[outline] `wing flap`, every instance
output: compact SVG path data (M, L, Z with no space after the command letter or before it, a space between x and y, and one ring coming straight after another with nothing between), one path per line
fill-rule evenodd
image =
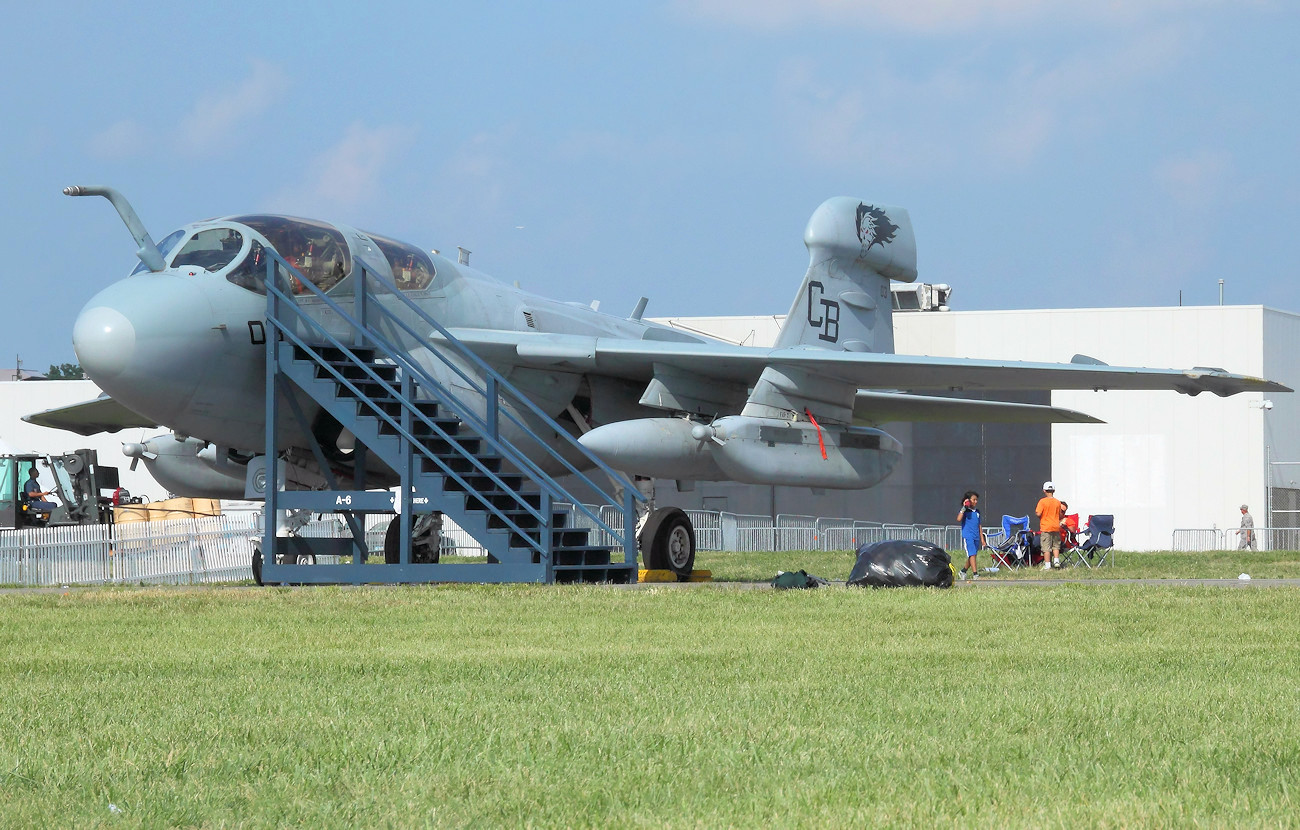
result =
M854 407L854 423L871 426L894 422L1033 423L1105 423L1095 417L1070 409L1034 404L976 400L896 393L860 392L856 395Z

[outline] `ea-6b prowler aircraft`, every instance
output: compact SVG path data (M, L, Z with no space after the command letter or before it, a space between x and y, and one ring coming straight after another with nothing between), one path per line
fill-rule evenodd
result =
M239 215L197 222L173 231L155 245L126 200L109 187L67 188L68 195L102 195L112 201L138 244L139 266L89 299L76 322L72 338L80 364L108 397L31 416L30 421L83 432L158 424L175 433L124 447L177 495L244 498L249 470L266 451L267 287L269 251L293 267L285 277L300 312L328 331L340 326L331 299L352 305L362 271L388 282L393 313L411 325L389 326L391 336L446 389L464 389L484 372L473 360L435 361L427 356L448 338L406 309L419 309L505 377L579 443L558 453L579 467L592 467L583 447L614 469L633 476L820 488L867 489L887 478L904 453L902 445L877 425L898 421L1096 422L1085 414L1048 406L927 396L924 392L959 390L1173 390L1190 395L1289 390L1279 384L1218 369L1119 368L1078 356L1070 365L895 355L889 282L917 279L915 239L907 210L855 198L833 197L815 209L803 236L811 260L773 348L735 346L643 320L644 300L627 319L538 296L413 245L344 225L275 215ZM328 411L302 396L300 425L283 427L290 486L320 487L329 467L348 470L352 437ZM689 572L694 560L694 533L684 512L663 508L652 512L640 543L648 565ZM536 445L550 428L530 409L516 406L518 420L500 420L500 430L525 446L539 469L562 471L557 455ZM381 466L365 473L368 487L392 487L397 474Z

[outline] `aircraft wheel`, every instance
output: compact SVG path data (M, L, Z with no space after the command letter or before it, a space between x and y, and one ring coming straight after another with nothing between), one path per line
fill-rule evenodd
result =
M413 564L434 564L439 562L441 534L430 544L432 534L426 533L422 535L413 535L411 560ZM385 564L398 564L400 560L400 516L395 516L386 529L384 543Z
M263 578L263 565L264 559L260 547L255 545L253 551L251 566L254 581L257 586L265 586ZM278 558L277 564L302 564L307 565L316 564L316 557L312 554L288 554Z
M688 516L680 508L661 508L654 511L647 520L640 537L643 560L648 570L672 570L682 582L688 580L693 569L696 550L696 541L693 527Z

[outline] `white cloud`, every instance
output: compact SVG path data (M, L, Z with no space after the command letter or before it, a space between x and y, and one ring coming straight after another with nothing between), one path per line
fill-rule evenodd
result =
M87 151L93 156L103 159L123 159L143 155L152 148L152 135L134 120L125 119L111 125L105 129L91 135L87 141Z
M278 66L255 59L248 77L230 87L212 91L199 96L189 113L182 118L175 134L177 145L183 153L191 155L204 155L236 141L238 131L275 104L289 87L288 78Z
M989 29L1014 29L1047 23L1057 26L1088 24L1123 27L1137 20L1215 6L1229 5L1229 0L676 0L672 6L679 15L756 29L777 30L797 26L849 26L870 30L887 30L929 35ZM1268 0L1242 0L1231 5L1268 5Z
M1117 44L1102 46L1092 44L1045 64L1025 59L1006 69L1002 62L977 60L955 53L942 63L915 75L903 75L882 59L867 59L852 78L823 79L811 61L790 61L778 68L775 96L782 123L800 149L816 162L857 162L870 174L886 170L933 171L951 163L1020 167L1033 163L1063 136L1110 129L1115 103L1150 79L1173 70L1188 53L1194 38L1184 27L1168 26L1127 35Z
M414 137L414 129L400 126L367 127L354 121L337 143L309 161L302 181L297 185L282 191L271 199L270 209L309 215L329 214L353 209L370 202L379 194L383 176L392 160Z
M134 119L122 119L86 138L86 150L92 156L103 159L138 158L161 150L188 158L207 155L244 142L246 135L242 134L250 123L277 103L289 86L288 78L279 67L263 61L253 60L248 76L242 80L198 96L187 113L180 115L159 113L157 117L169 126L145 125Z

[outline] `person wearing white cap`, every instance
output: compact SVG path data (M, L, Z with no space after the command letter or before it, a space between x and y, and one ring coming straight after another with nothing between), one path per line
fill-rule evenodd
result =
M1248 505L1242 504L1240 508L1242 516L1240 526L1236 532L1239 537L1239 541L1238 550L1244 550L1248 548L1251 550L1257 550L1255 538L1254 525L1253 518L1248 511Z
M1064 511L1061 502L1055 498L1055 485L1050 479L1043 484L1044 497L1037 504L1035 513L1040 523L1040 542L1044 558L1043 569L1060 568L1061 531L1061 520Z

